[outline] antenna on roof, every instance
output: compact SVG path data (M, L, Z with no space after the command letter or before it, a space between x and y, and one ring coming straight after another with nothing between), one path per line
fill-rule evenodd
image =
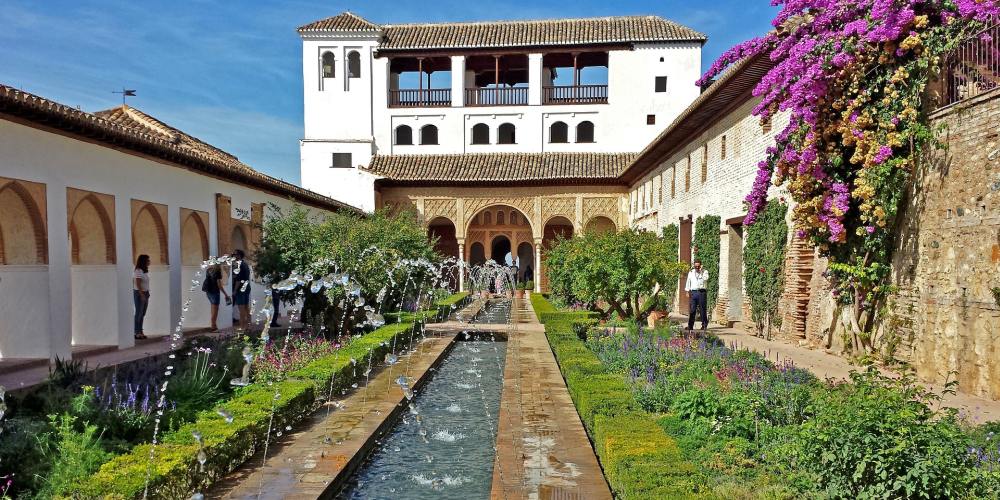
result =
M127 89L123 87L121 91L113 91L111 93L122 94L122 102L124 106L126 103L126 97L136 96L136 89Z

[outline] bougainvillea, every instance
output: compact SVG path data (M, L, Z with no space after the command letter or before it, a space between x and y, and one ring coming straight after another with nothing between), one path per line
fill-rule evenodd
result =
M733 63L747 57L769 57L774 66L757 85L753 94L761 99L753 112L764 121L776 117L789 118L760 165L753 187L746 199L748 208L747 224L753 224L766 204L768 186L785 184L796 203L793 216L799 236L809 238L831 261L830 269L840 296L855 306L855 320L884 295L897 216L915 162L933 137L923 114L922 101L928 81L936 75L940 55L986 27L1000 14L997 0L772 0L783 8L772 22L774 29L765 36L744 42L725 52L698 83L703 85Z

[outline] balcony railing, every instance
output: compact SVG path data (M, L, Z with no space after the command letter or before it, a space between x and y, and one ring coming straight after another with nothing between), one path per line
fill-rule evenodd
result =
M944 57L942 63L942 80L938 82L939 98L938 106L943 107L1000 88L1000 24L996 24L966 40Z
M444 107L451 106L451 88L444 89L409 89L389 90L389 107Z
M467 88L465 92L465 106L503 106L528 105L528 87L498 87L496 88Z
M603 104L608 102L608 85L571 85L569 86L543 86L543 104Z

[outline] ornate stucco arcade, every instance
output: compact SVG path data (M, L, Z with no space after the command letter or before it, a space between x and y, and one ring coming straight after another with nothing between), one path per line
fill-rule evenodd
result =
M584 186L482 187L424 187L402 186L380 188L377 200L378 206L388 206L392 212L414 211L432 234L439 238L439 251L473 264L486 259L502 257L492 255L495 246L509 244L508 250L522 259L519 271L522 275L530 264L533 277L542 278L543 255L545 247L559 235L568 236L590 230L601 231L627 227L627 194L623 186ZM542 279L535 279L535 290L540 291L546 286Z

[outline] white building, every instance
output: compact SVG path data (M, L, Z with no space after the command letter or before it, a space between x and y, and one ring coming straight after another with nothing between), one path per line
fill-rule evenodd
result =
M369 211L375 208L373 176L365 170L374 155L406 155L484 153L623 153L640 151L700 94L695 82L699 75L704 34L657 16L429 24L378 25L348 12L302 26L305 133L300 145L302 186Z
M209 326L209 304L200 288L190 289L204 259L240 248L252 256L260 237L260 224L270 203L286 208L293 203L305 204L319 214L356 209L255 171L232 156L127 105L96 113L85 112L0 84L0 360L38 358L69 358L74 351L95 346L133 347L133 268L138 254L150 255L151 298L145 324L146 335L163 337L172 331L188 303L184 328L200 328ZM231 326L229 311L223 310L218 327ZM254 299L260 302L264 289L259 283L252 287Z

